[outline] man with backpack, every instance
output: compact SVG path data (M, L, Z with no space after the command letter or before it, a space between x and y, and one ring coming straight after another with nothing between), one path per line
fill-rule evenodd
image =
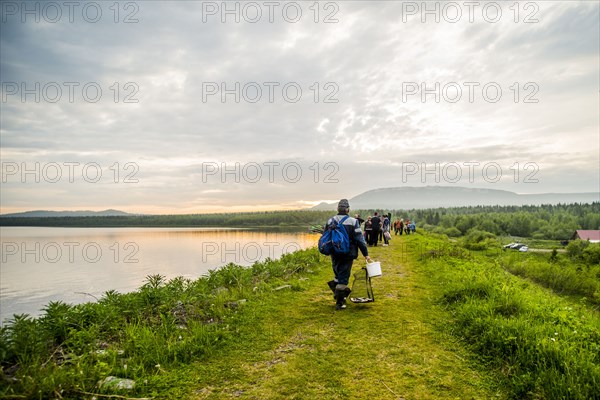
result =
M367 261L370 261L366 244L358 220L348 215L350 207L347 199L342 199L338 204L337 210L338 214L328 220L322 236L319 241L319 251L323 254L331 256L334 280L327 283L334 293L334 297L336 301L336 310L342 310L346 308L345 302L351 290L348 286L352 266L354 259L358 258L358 248Z

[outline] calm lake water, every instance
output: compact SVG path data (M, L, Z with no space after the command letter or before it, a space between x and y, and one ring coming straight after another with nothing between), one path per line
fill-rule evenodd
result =
M195 279L230 262L246 266L267 258L278 258L283 254L315 245L319 235L305 233L211 228L55 228L33 227L0 227L1 258L0 277L0 322L4 322L14 314L25 313L39 317L42 308L51 301L59 300L74 304L93 301L112 289L122 293L132 291L140 287L148 275L160 274L170 279L179 276Z

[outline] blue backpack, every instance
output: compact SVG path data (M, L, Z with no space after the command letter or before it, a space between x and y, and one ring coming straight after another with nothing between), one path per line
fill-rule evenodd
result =
M350 253L350 240L347 231L343 225L343 223L349 216L345 215L338 223L334 218L331 225L327 226L320 239L319 240L318 245L320 253L327 255L344 255Z

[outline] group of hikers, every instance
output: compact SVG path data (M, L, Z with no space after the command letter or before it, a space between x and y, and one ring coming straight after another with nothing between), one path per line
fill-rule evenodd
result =
M408 219L397 218L393 223L391 223L392 217L391 213L381 214L381 215L376 211L373 216L368 216L366 221L361 218L360 214L356 214L354 218L358 221L360 227L364 225L364 237L368 246L377 246L379 242L384 241L383 246L388 246L391 238L391 229L394 229L394 235L401 235L404 233L407 235L416 232L416 224Z
M377 211L365 221L357 213L354 218L349 216L350 206L347 199L341 199L337 207L337 214L329 219L323 230L323 234L319 242L319 250L324 254L331 256L334 279L328 282L328 286L332 290L336 304L336 310L342 310L346 308L346 300L352 290L348 287L353 261L358 258L359 249L368 263L371 259L369 253L368 246L377 246L377 242L384 241L383 246L388 246L391 238L390 231L392 227L396 235L404 233L409 234L416 231L416 226L414 222L399 218L391 224L392 217L391 213L380 215ZM333 234L340 231L344 234ZM362 229L364 223L364 234Z

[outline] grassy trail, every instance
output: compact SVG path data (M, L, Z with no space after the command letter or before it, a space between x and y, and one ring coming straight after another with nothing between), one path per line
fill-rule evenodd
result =
M73 306L59 302L50 303L40 320L15 315L14 324L0 331L0 399L25 398L92 398L210 399L488 399L600 399L600 319L585 297L567 297L508 272L503 258L488 252L470 251L440 235L423 233L393 239L391 246L371 249L371 257L382 262L383 276L373 279L376 303L349 304L346 311L335 312L331 292L326 283L332 276L329 258L320 256L315 248L285 255L279 260L266 260L249 268L229 264L195 281L177 278L167 282L160 275L150 276L138 291L126 294L108 293L99 302ZM533 271L551 269L553 264L534 254L522 254L515 265ZM100 384L109 376L134 380L136 387L129 392ZM582 279L569 280L572 274L559 282L565 287ZM355 272L362 268L363 259L355 263ZM357 290L354 296L365 296Z
M281 291L272 296L248 303L240 314L241 322L237 340L206 359L186 368L186 386L195 388L188 392L179 394L195 399L225 399L229 398L270 399L475 399L505 398L486 371L471 362L467 352L455 340L434 330L433 324L444 323L445 316L434 306L427 277L416 272L411 256L404 251L412 237L395 237L390 247L372 249L371 256L382 263L383 277L373 279L376 303L349 304L347 310L335 312L332 296L325 282L331 278L330 260L323 256L322 267L306 281L303 291ZM353 273L363 266L360 258L355 262Z

